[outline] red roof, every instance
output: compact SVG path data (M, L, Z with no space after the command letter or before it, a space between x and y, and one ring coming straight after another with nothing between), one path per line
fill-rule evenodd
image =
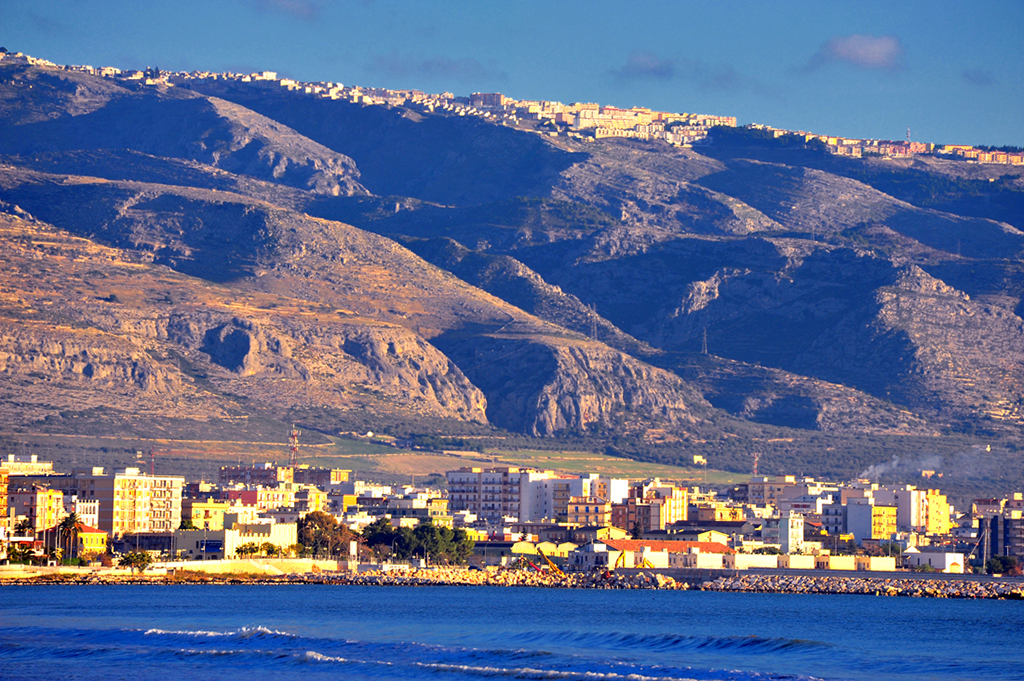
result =
M102 530L80 523L79 522L77 532L79 534L97 534L99 533L106 534L106 532ZM48 532L60 532L60 526L59 524L45 530Z
M735 552L724 544L717 542L710 542L667 540L606 539L600 542L615 550L622 551L638 551L646 547L654 551L660 551L665 550L671 553L688 553L693 549L698 549L703 553L731 554Z

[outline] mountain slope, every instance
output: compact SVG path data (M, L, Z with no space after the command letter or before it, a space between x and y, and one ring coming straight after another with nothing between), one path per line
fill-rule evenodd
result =
M0 410L16 424L128 419L136 402L142 418L300 419L329 433L354 425L423 433L518 433L676 463L700 452L735 470L746 470L751 451L761 451L763 466L855 475L900 447L961 447L964 433L982 434L1016 448L1021 438L1024 277L1020 174L930 158L904 162L836 159L804 143L783 145L741 130L715 132L708 146L683 149L632 140L553 137L522 126L410 107L364 106L218 79L188 89L117 82L50 68L0 65L0 191L6 260Z
M6 65L0 67L0 115L0 153L26 155L50 152L109 149L128 149L146 154L191 160L290 186L333 195L365 194L352 160L311 141L282 125L231 103L172 87L137 86L135 90L84 74L28 66Z

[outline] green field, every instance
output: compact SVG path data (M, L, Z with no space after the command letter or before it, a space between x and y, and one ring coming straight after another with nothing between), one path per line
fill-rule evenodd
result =
M639 479L655 477L690 485L704 484L721 485L734 482L738 475L721 471L679 467L637 461L580 450L487 449L483 452L440 452L397 448L380 439L371 440L331 437L327 443L299 445L298 463L353 471L354 477L384 482L440 481L445 471L464 467L522 466L571 474L591 473ZM157 474L184 475L187 480L216 480L220 466L269 462L286 463L290 454L287 443L210 440L191 440L10 433L0 436L0 453L37 454L41 460L53 461L56 471L69 472L73 467L100 466L111 468L136 466L148 471L151 464Z

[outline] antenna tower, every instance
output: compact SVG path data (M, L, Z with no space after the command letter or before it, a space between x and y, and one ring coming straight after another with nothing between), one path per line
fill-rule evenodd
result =
M911 135L910 128L908 125L906 135L906 141L909 143L911 140Z
M753 465L752 474L757 477L758 474L758 465L761 454L760 452L752 452L753 461Z
M289 434L290 452L290 457L289 462L291 466L295 466L297 462L298 448L298 439L301 431L297 430L294 423Z

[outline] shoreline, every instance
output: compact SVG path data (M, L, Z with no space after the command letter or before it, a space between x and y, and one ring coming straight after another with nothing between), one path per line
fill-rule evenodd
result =
M762 593L978 599L1024 600L1024 583L1005 581L981 581L960 579L883 578L854 575L819 576L750 574L723 576L692 585L652 570L643 570L630 573L570 573L563 575L515 570L480 571L457 568L434 568L405 573L372 571L362 573L321 571L302 574L264 575L237 573L210 573L181 569L165 575L131 575L54 573L6 578L0 577L0 586L39 585L276 585L391 586L419 587L424 586L480 586L522 588L692 590L743 593Z

